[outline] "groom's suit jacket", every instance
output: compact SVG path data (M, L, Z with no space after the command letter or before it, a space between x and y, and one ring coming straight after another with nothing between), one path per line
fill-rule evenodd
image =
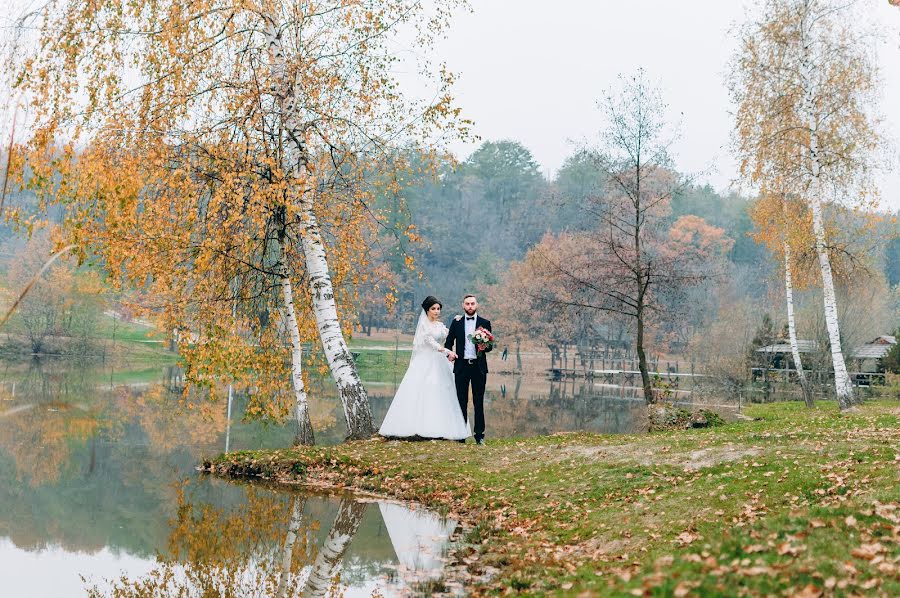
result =
M449 331L445 344L445 348L452 350L458 355L458 359L454 363L454 372L458 371L460 365L464 360L464 356L466 339L465 328L465 315L461 318L452 320L449 327ZM482 352L478 353L477 361L480 371L484 374L488 373L486 353L492 349L488 348L486 352ZM476 315L475 328L482 327L489 331L492 331L490 321L486 319Z

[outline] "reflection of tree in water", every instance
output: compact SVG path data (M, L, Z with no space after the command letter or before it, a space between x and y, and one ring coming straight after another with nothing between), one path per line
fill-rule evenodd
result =
M14 384L16 398L27 398L41 402L81 399L92 385L87 373L92 362L84 362L35 356L28 360L25 372L10 372L5 377L4 391L11 392Z
M339 584L339 576L344 556L352 538L356 535L367 505L346 497L341 500L340 508L327 538L317 557L303 592L303 596L314 597L325 596L332 585L338 590Z
M138 425L145 435L152 452L159 453L170 452L179 446L214 446L225 427L226 414L221 404L200 401L196 404L186 403L180 394L170 391L163 385L153 385L145 389L136 389L128 387L119 387L115 392L115 403L113 409L121 423Z
M62 404L49 410L34 409L20 413L16 417L7 419L0 428L0 448L12 458L15 464L16 478L20 481L27 480L30 485L35 486L54 482L58 480L64 467L69 464L73 442L84 441L92 436L97 428L97 421L93 414Z
M486 395L486 413L490 434L497 437L531 436L570 431L588 431L604 433L631 432L639 425L643 411L643 402L633 400L635 391L627 390L632 396L620 397L617 389L612 397L600 389L584 383L574 384L570 381L550 382L548 394L532 394L527 398L520 398L520 380L511 394L508 390L504 398L500 393L489 391Z
M179 481L189 475L200 456L220 448L226 410L187 409L176 389L160 384L107 387L107 377L89 368L57 368L32 369L24 387L25 368L4 374L7 382L15 375L16 398L3 408L33 405L0 420L0 477L11 481L22 475L23 482L0 485L0 536L9 536L15 546L32 552L50 546L92 555L105 547L116 553L148 560L162 552L155 574L118 581L113 588L92 591L117 596L174 595L176 587L188 588L188 595L228 595L225 588L235 588L235 595L264 593L253 588L258 581L269 595L297 595L310 579L309 593L356 587L388 575L396 556L379 513L350 500L339 506L338 501L296 498L262 490L256 491L206 478L192 485L187 499ZM281 429L254 424L235 423L240 446L261 446L281 440ZM318 531L319 523L334 520L334 528ZM0 392L11 390L11 384L0 385ZM56 399L68 391L69 400ZM390 396L381 399L386 409ZM245 577L255 581L242 586Z
M187 597L260 595L269 596L321 596L341 593L340 574L347 549L360 527L367 505L348 497L342 498L332 526L314 561L311 556L316 552L310 544L320 521L309 514L304 518L305 497L297 495L285 496L247 486L246 499L236 507L227 508L193 504L187 500L183 491L179 493L177 513L170 535L168 553L159 556L159 565L148 574L138 579L121 578L113 583L108 595L95 585L87 591L89 596L137 597L174 595Z
M279 598L286 596L290 585L290 581L292 573L294 560L293 555L294 549L303 521L302 516L305 499L298 496L293 498L291 517L284 545L283 555L281 569L279 576L276 594ZM309 535L307 535L307 542L309 539Z
M8 378L3 386L4 403L12 405L11 414L0 419L0 448L14 460L16 479L34 486L58 481L63 468L68 464L74 443L84 441L95 434L98 428L96 410L80 403L67 402L64 397L83 397L84 376L73 376L71 380L55 363L40 359L31 359L25 372Z
M173 521L166 553L158 555L158 565L143 577L132 579L125 576L112 582L108 593L96 585L87 589L88 596L139 597L155 597L182 596L186 597L276 595L283 566L282 544L293 513L304 508L300 497L282 497L249 486L242 502L236 506L217 507L210 504L194 504L187 499L184 492L179 492L176 517ZM301 568L306 551L298 550L291 554L291 568ZM304 535L300 526L292 526L295 537Z
M123 386L110 390L99 388L83 368L63 367L45 360L33 360L26 371L16 376L8 376L3 386L5 399L14 386L16 411L0 420L0 448L14 459L18 480L27 478L32 485L58 481L62 470L70 464L72 453L90 440L92 448L88 472L96 466L96 444L98 436L102 441L120 441L137 433L143 435L145 443L157 454L164 454L185 446L213 446L225 425L225 413L218 405L202 404L192 408L182 403L180 395L170 392L162 385L152 385L144 390Z

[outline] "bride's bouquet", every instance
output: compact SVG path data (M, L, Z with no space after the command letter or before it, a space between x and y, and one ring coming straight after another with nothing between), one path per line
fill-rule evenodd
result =
M478 327L473 334L467 336L474 343L479 354L493 348L495 340L495 338L492 333L483 327Z

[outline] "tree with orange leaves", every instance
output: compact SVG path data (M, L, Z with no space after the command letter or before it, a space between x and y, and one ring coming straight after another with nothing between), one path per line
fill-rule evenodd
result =
M39 40L14 63L15 86L30 102L36 122L27 145L14 155L32 170L31 184L46 205L52 201L65 206L68 232L86 259L96 259L114 280L139 287L168 329L180 329L189 378L215 391L224 382L242 382L254 389L250 413L273 415L289 403L277 400L283 378L290 376L299 443L314 442L302 367L304 342L318 337L341 398L350 438L365 438L375 430L367 397L345 340L358 284L365 278L368 262L361 244L372 221L364 207L373 193L364 174L371 168L391 163L380 158L394 141L422 142L441 130L445 139L468 128L449 96L453 76L424 62L422 71L438 80L438 92L426 103L397 93L395 37L408 33L418 48L426 48L442 30L457 0L440 0L426 6L414 0L248 0L149 0L135 4L109 0L52 0L19 20L19 31L39 30ZM286 369L280 348L284 331L290 339L290 367ZM310 294L297 295L295 283L305 283ZM60 148L60 138L74 140Z

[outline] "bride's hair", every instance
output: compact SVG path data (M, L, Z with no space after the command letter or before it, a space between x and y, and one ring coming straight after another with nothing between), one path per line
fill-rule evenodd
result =
M437 304L442 308L442 303L437 299L433 296L428 295L423 301L421 305L423 310L427 313L433 305Z

